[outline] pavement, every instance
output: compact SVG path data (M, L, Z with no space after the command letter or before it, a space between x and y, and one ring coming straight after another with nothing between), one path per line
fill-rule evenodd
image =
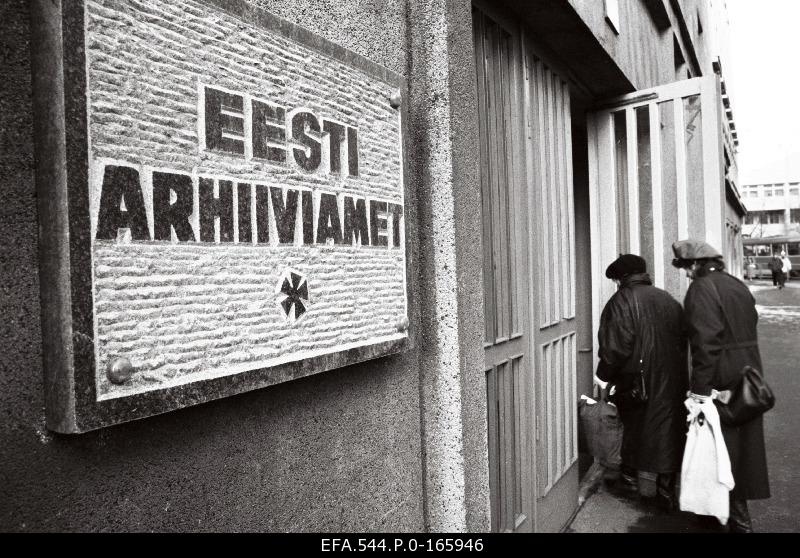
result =
M747 283L755 297L759 316L759 341L765 375L776 395L776 406L765 417L765 436L772 498L766 500L750 501L749 506L755 532L800 532L800 453L797 442L800 432L800 383L797 377L800 373L800 281L791 280L782 291L772 286L771 281L752 281ZM580 487L579 510L565 532L581 533L717 533L726 531L716 519L679 511L665 511L635 495L631 495L603 481L603 468L596 462L584 476Z

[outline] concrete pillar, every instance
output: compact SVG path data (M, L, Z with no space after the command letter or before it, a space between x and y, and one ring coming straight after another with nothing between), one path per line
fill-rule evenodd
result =
M489 504L485 382L483 367L483 311L480 192L476 82L473 58L471 3L467 0L411 0L409 6L410 29L409 107L412 159L418 162L412 170L413 187L419 192L419 266L421 322L420 375L425 527L431 531L485 531L489 529Z

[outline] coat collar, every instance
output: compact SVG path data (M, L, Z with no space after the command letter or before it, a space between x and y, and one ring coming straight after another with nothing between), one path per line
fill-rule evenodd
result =
M711 261L706 263L697 269L696 274L697 277L703 277L715 272L719 272L724 270L724 265L722 265L718 262Z
M621 287L626 287L643 284L646 285L652 285L652 281L648 273L637 273L626 276L622 279L621 283Z

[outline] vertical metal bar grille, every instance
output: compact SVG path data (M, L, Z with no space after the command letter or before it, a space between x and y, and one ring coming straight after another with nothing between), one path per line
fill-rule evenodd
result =
M540 346L540 354L543 396L539 418L541 422L543 439L541 447L547 447L546 464L541 465L539 474L540 497L546 494L572 465L577 460L577 408L573 396L576 384L576 332L571 332Z
M486 379L490 490L491 494L492 527L493 531L512 531L526 518L523 505L523 454L525 425L528 419L525 415L524 356L518 355L495 365L486 371Z
M486 320L485 342L490 345L505 341L521 330L516 310L518 297L517 275L516 224L512 203L514 196L514 159L513 130L519 123L515 122L514 69L515 60L512 38L506 31L489 19L481 15L476 15L474 27L478 86L479 126L481 158L481 171L483 224L484 298Z
M534 59L532 77L530 84L530 112L533 118L533 156L535 167L531 182L536 191L538 248L537 253L539 291L539 327L543 329L575 317L574 286L574 205L573 200L571 122L568 84L547 68L539 59Z

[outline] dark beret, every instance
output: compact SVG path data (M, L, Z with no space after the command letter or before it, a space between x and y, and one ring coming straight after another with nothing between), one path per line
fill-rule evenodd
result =
M625 254L619 256L616 260L609 265L605 272L606 277L610 279L621 279L628 275L646 272L646 261L640 256L633 254Z

